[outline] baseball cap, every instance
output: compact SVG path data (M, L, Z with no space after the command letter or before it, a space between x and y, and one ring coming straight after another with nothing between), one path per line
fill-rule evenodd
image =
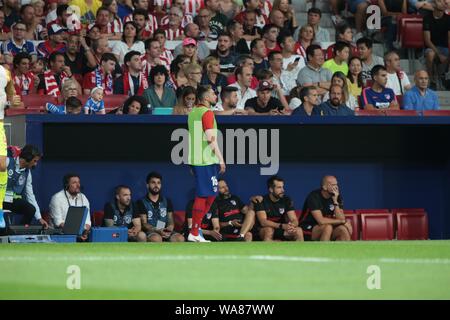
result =
M273 87L270 82L266 81L261 81L258 86L257 91L272 90L273 90Z
M197 41L195 39L191 38L185 38L182 43L183 47L184 46L192 45L197 46Z
M55 23L48 27L48 34L49 36L65 32L67 32L67 29L64 28Z

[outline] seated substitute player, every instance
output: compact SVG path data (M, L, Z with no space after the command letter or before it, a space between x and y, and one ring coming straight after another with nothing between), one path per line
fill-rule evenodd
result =
M217 208L220 225L220 232L222 235L224 241L252 241L252 234L250 231L254 225L255 219L255 213L253 209L243 203L239 197L230 193L227 183L224 179L218 179L218 186L219 194L214 203L213 203Z
M131 190L128 186L120 185L115 188L115 197L113 201L105 204L104 209L104 223L105 227L128 227L128 241L137 242L146 242L147 240L146 234L142 231L141 224L141 220L139 215L137 212L135 204L131 201Z
M256 221L256 232L263 241L271 241L275 239L288 240L303 241L303 234L302 229L298 227L298 222L291 199L284 194L284 181L281 177L273 176L267 181L267 186L269 190L269 194L265 195L262 200L255 203Z
M340 195L337 179L333 176L327 175L322 180L320 189L312 191L305 200L301 222L301 226L305 233L311 235L311 240L330 241L328 240L345 241L351 240L352 228L350 223L346 222L343 210L343 201Z
M204 240L205 242L218 241L222 241L223 238L220 232L219 218L217 212L217 208L214 201L213 203L208 211L202 219L199 230L199 235L203 235ZM189 234L192 225L192 217L194 202L194 198L186 205L186 221L183 229L183 233L187 241Z
M169 199L161 195L162 176L156 172L152 172L147 175L146 181L148 190L147 195L137 202L137 211L141 218L142 229L147 235L147 241L152 242L160 242L164 241L177 242L184 242L184 238L181 234L174 232L173 208L172 203Z

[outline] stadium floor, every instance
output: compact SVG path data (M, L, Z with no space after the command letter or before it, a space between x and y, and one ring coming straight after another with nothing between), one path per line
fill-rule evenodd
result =
M112 244L12 244L0 245L0 299L207 299L410 299L450 299L450 241L411 241L365 242L360 241L345 243L280 243L218 243L196 244L187 243L141 244L134 243ZM381 289L368 290L367 281L370 276L367 272L370 265L380 266ZM70 276L67 272L70 265L79 266L81 286L80 290L69 290L66 285Z

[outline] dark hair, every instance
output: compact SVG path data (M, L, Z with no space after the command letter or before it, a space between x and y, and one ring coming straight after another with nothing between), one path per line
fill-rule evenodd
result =
M236 58L236 62L235 65L237 66L241 66L248 60L253 60L251 56L247 54L243 54L239 55L237 59Z
M110 60L116 62L117 65L117 60L115 55L112 53L106 52L108 53L104 53L101 58L100 63L110 61Z
M252 40L250 44L250 51L251 53L253 49L256 48L257 45L259 41L264 41L263 39L259 38Z
M373 79L381 70L387 71L386 70L385 66L381 65L375 65L371 70L371 75Z
M18 156L28 162L30 162L36 157L41 157L42 155L37 147L33 145L29 144L26 144L21 150L20 156Z
M310 13L319 14L320 18L322 15L322 13L320 9L318 8L310 8L307 13L309 15Z
M232 92L237 92L238 90L238 88L229 86L225 86L224 88L223 86L220 95L220 97L222 101L230 96Z
M165 32L165 30L160 28L159 28L153 33L153 37L154 37L159 34L163 35L167 40L167 38Z
M270 188L274 187L274 183L275 181L279 181L284 182L284 180L280 177L276 175L274 175L270 177L267 181L267 187Z
M273 24L268 24L264 26L262 30L262 35L264 35L270 31L270 29L275 28L279 29L279 27Z
M68 190L69 186L69 183L70 179L75 177L80 179L80 176L76 173L68 173L63 176L63 186L64 190Z
M150 38L146 40L145 41L145 49L148 50L150 49L151 43L156 42L159 44L159 42L156 38L152 37L153 38Z
M125 185L119 185L117 186L116 186L114 190L115 190L114 193L115 191L115 195L119 195L121 190L123 189L127 189L131 191L131 188L129 186Z
M58 17L62 16L64 12L68 10L69 6L70 5L65 4L62 4L57 6L56 13ZM22 14L22 11L21 12Z
M257 71L256 70L255 76L258 81L260 81L265 79L272 78L273 76L273 72L271 70L267 69L261 69Z
M67 109L68 108L74 109L82 107L82 102L76 97L72 96L72 97L67 98L65 104Z
M21 6L20 10L19 14L20 12L20 15L23 15L25 11L26 8L30 7L34 8L31 4L27 3L29 4L25 4Z
M286 39L290 37L293 37L293 35L286 32L282 32L278 35L277 39L277 43L280 45L285 42Z
M177 99L183 99L183 102L186 96L190 94L194 94L196 97L197 92L196 88L195 88L191 86L184 86L177 88L176 93Z
M15 69L19 64L20 64L23 59L29 59L31 63L31 57L28 53L24 52L20 52L16 54L13 59L13 65Z
M162 175L160 173L153 171L154 172L150 172L147 176L146 179L146 183L148 184L152 178L156 178L162 181Z
M242 24L238 21L234 20L230 20L228 23L226 28L228 32L230 32L236 28L238 24Z
M187 56L183 54L179 54L179 55L175 57L175 58L171 63L170 68L170 72L173 74L177 74L181 69L179 66L180 63L184 60L189 60L191 59Z
M145 18L145 20L148 20L148 12L146 10L142 9L135 9L132 14L133 18L137 15L143 15Z
M162 65L157 65L151 69L149 76L149 80L152 86L153 85L155 84L154 80L157 74L163 74L165 77L165 84L169 79L169 74L166 67Z
M231 40L232 38L232 37L230 33L226 31L222 32L221 32L218 37L217 39L219 39L221 37L225 36L230 38Z
M310 56L313 57L314 57L314 53L316 49L322 50L320 46L320 45L315 44L311 44L306 50L307 60L310 61Z
M360 72L357 77L357 83L358 87L363 87L364 83L363 84L362 72ZM356 59L357 60L359 60L362 69L362 61L359 57L355 56L354 56L350 58L348 62L348 66L350 66L351 62ZM351 83L355 83L354 82L350 69L350 67L347 76L348 80L349 79Z
M283 54L279 51L271 51L268 56L268 61L273 61L275 55L279 54Z
M142 96L134 95L125 100L122 110L123 114L129 114L129 108L132 103L136 101L137 102L141 105L141 110L140 108L139 114L148 114L149 112L147 105L148 105L148 102L146 98Z
M131 61L131 59L135 56L139 56L140 58L140 52L134 50L129 52L124 56L124 65L126 65L126 63Z
M302 103L306 102L305 101L305 97L309 95L311 90L316 88L314 87L303 87L300 89L299 96L299 97Z
M105 6L102 5L102 6L98 8L96 15L97 18L99 14L101 11L107 11L109 15L110 13L109 9Z
M199 85L197 89L196 99L198 102L203 101L207 92L213 88L209 85Z
M234 75L235 75L237 81L238 74L239 75L241 74L242 76L243 68L242 66L237 66L239 67L236 67L234 71Z
M49 63L53 62L53 64L56 60L56 57L59 56L63 56L64 58L64 54L60 52L56 51L50 54L48 59Z
M123 31L124 31L127 25L131 25L135 28L136 32L136 35L134 36L133 43L139 41L139 32L137 24L133 21L127 21L123 26ZM125 32L124 32L123 32L122 37L122 41L125 42Z
M364 37L359 39L358 39L356 43L357 45L364 44L365 44L368 49L371 49L373 44L373 41L369 38Z
M333 49L334 54L336 55L338 51L341 52L345 47L346 49L346 47L350 49L350 45L347 43L343 41L337 41L335 44L335 45Z
M340 40L339 35L341 35L345 34L346 30L351 28L348 24L344 22L336 26L335 42L343 40Z

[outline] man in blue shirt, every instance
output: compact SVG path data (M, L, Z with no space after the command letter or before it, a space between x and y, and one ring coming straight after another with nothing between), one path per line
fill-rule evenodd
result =
M20 52L24 52L28 54L32 57L33 62L37 60L37 52L33 42L25 39L26 27L25 22L19 21L12 25L12 35L10 39L4 42L1 48L5 58L5 63L12 64L15 55Z
M373 81L372 87L363 88L362 95L363 109L367 110L380 109L399 109L399 107L395 94L393 90L385 87L387 83L387 79L388 74L386 68L381 65L377 65L372 68L371 73Z
M317 109L317 105L319 104L319 97L316 86L311 86L309 87L303 87L300 91L300 99L303 103L295 109L294 110L291 115L292 116L311 116L313 112L314 109Z
M418 70L415 74L414 81L415 79L415 85L410 90L406 92L403 98L403 108L406 110L415 110L419 111L430 110L439 110L439 103L437 94L435 92L428 88L429 84L429 77L427 72L423 70Z
M353 116L355 112L343 103L344 97L343 88L339 85L332 85L330 89L330 98L328 101L324 102L317 107L312 110L312 115L327 116Z

